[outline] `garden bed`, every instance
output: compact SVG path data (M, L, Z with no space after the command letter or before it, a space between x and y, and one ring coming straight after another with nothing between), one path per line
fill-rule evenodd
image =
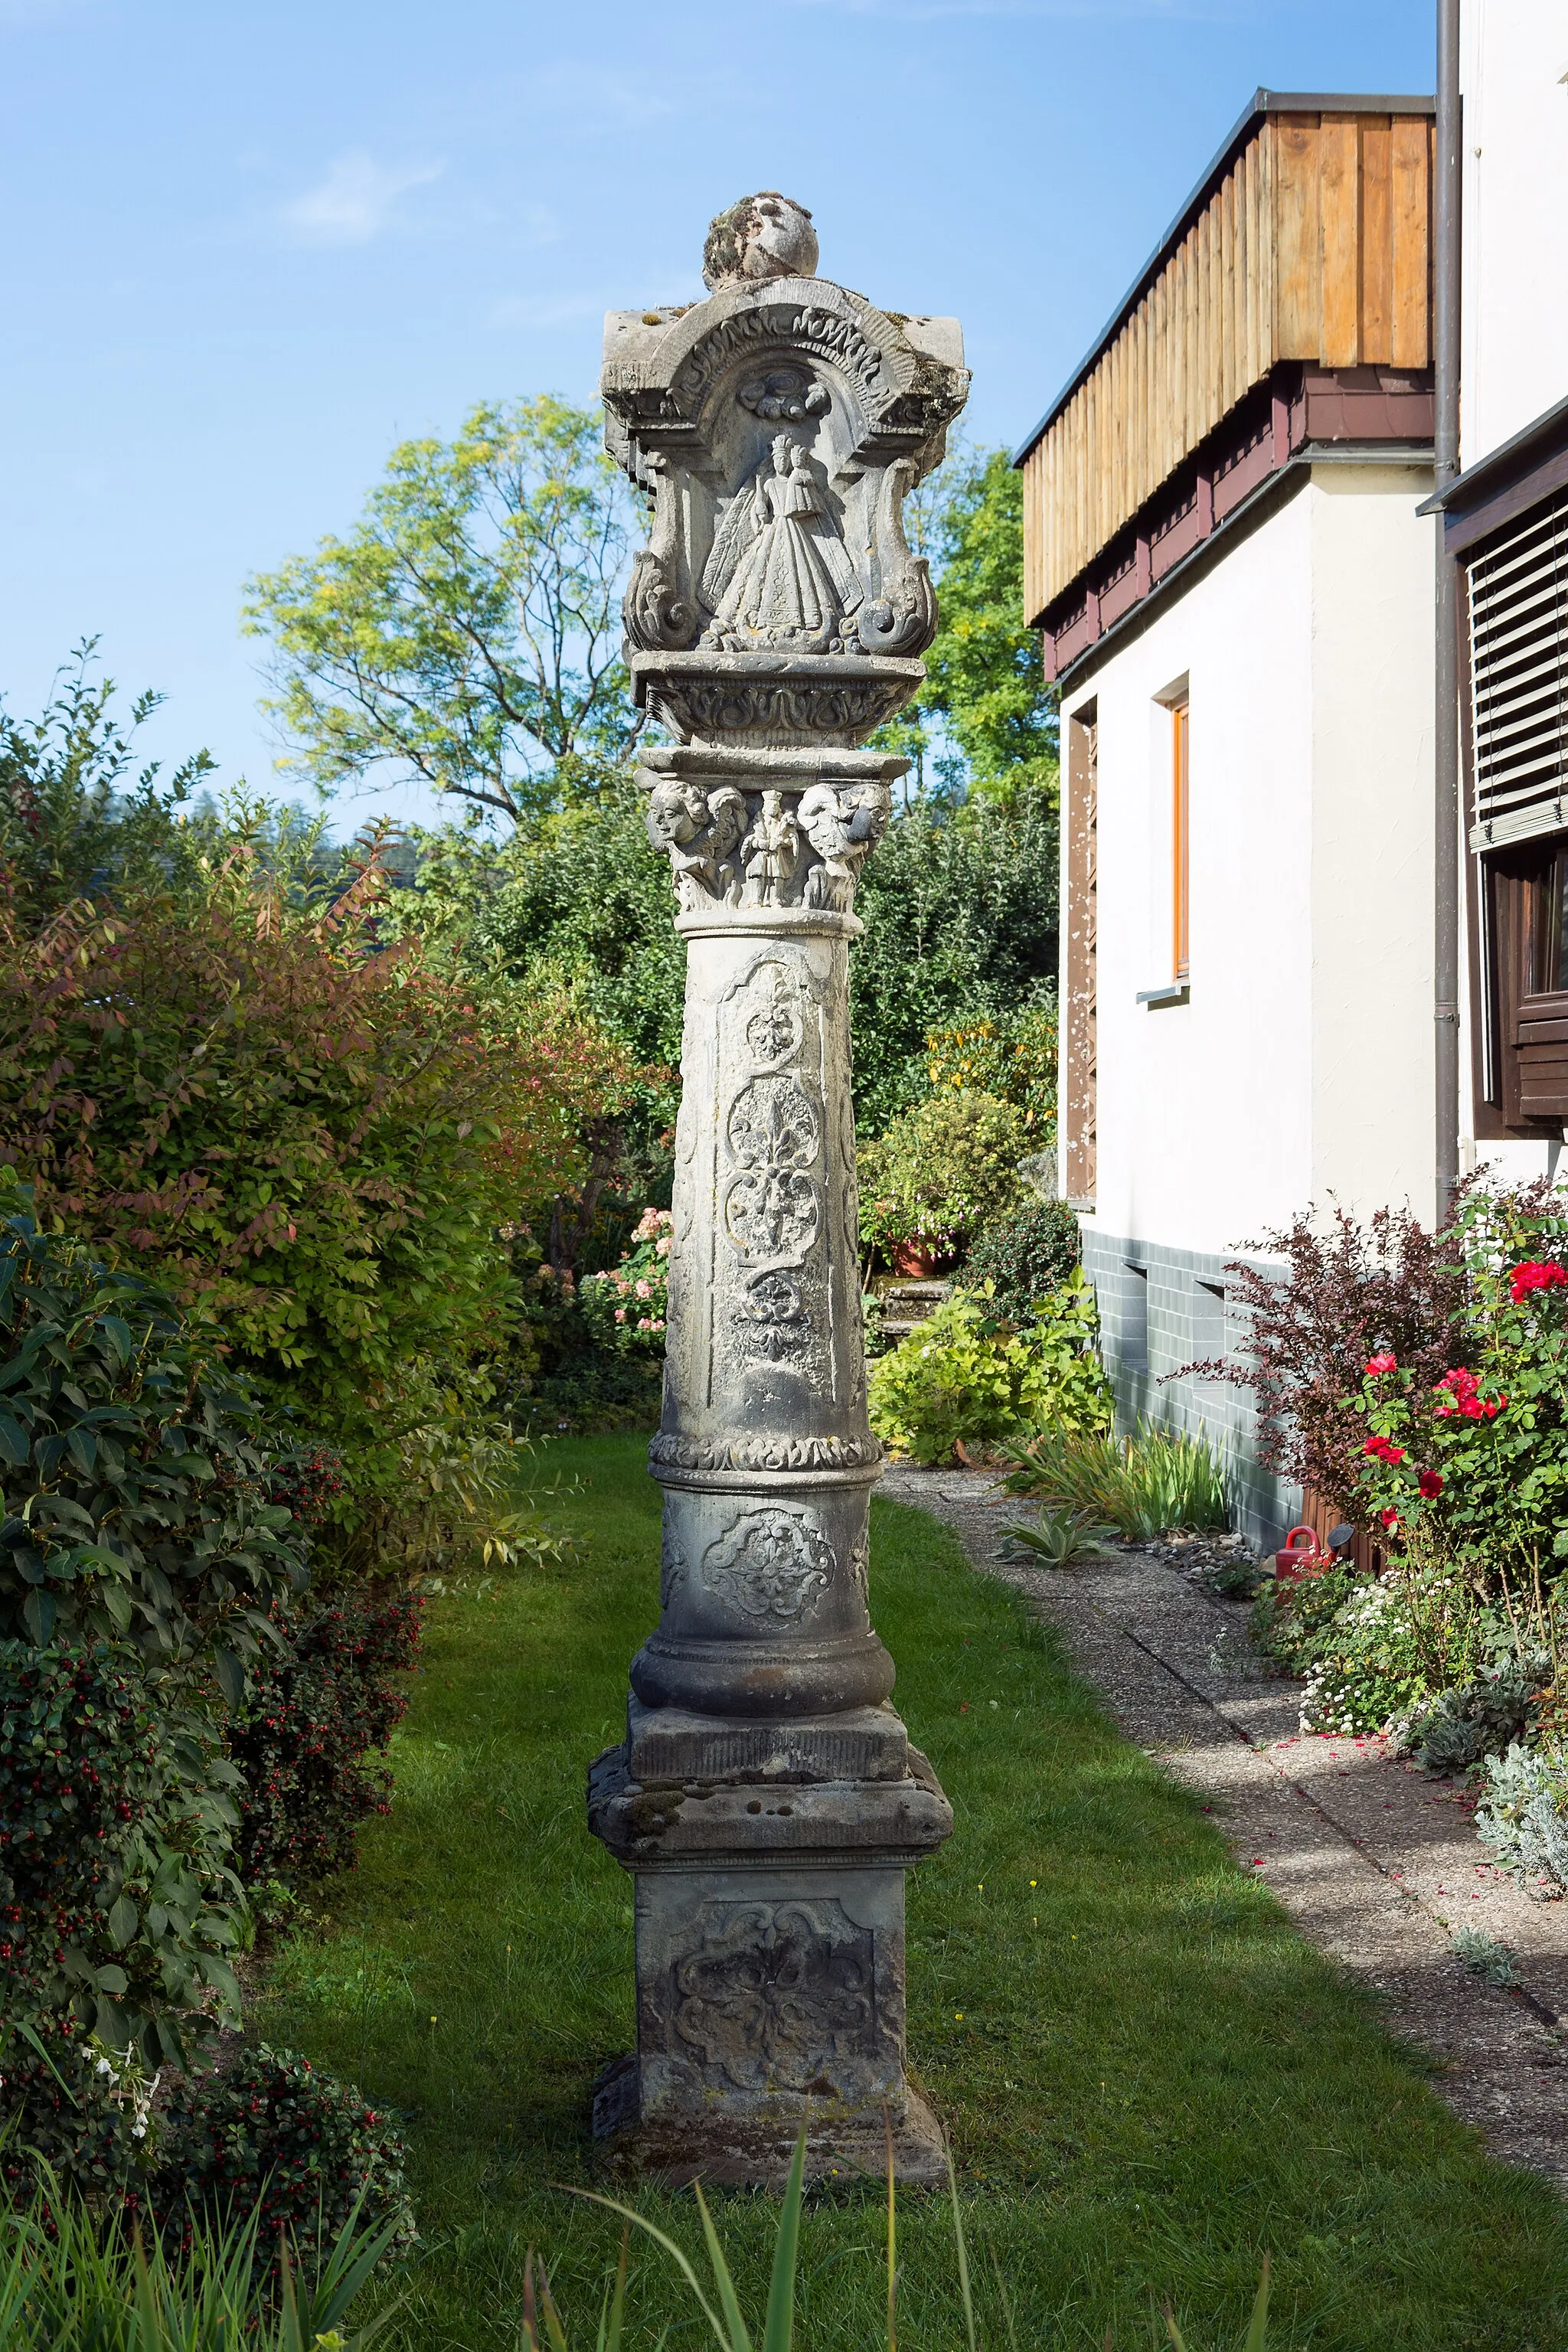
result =
M1265 2249L1275 2256L1275 2344L1328 2352L1531 2352L1568 2331L1568 2214L1545 2182L1494 2163L1427 2088L1423 2061L1387 2038L1368 1999L1296 1934L1268 1888L1237 1867L1202 1806L1123 1738L1010 1591L971 1572L954 1538L921 1513L880 1501L873 1514L873 1611L900 1664L899 1704L955 1803L954 1837L910 1890L911 2067L952 2132L987 2326L1005 2341L991 2256L1005 2276L1021 2343L1149 2348L1165 2340L1156 2306L1169 2296L1197 2347L1237 2337ZM395 1806L363 1833L362 1868L319 1896L317 1925L279 1948L254 2029L349 2076L402 2116L426 2248L388 2344L489 2347L515 2333L528 2245L550 2254L563 2306L589 2337L617 2225L558 2189L596 2179L585 2116L595 2075L632 2041L630 1889L583 1825L584 1767L619 1732L627 1658L655 1614L659 1503L636 1440L601 1439L547 1449L548 1516L574 1540L563 1566L476 1581L435 1603L409 1716L395 1741ZM876 2189L849 2183L816 2198L805 2220L799 2327L818 2352L880 2342L882 2281ZM910 2195L900 2215L904 2341L948 2347L963 2335L949 2226L940 2201ZM721 2223L749 2308L761 2306L773 2224L769 2200L725 2195ZM635 2340L698 2340L668 2266L638 2256L629 2297ZM693 2241L690 2200L646 2191L641 2208Z

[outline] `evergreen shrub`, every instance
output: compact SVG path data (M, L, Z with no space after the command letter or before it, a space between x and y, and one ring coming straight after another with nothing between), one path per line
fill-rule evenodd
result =
M392 1781L386 1767L368 1759L383 1753L406 1706L406 1696L388 1678L413 1665L419 1643L423 1603L414 1593L385 1589L334 1599L326 1606L278 1620L288 1653L266 1662L252 1676L246 1704L228 1731L228 1754L240 1774L238 1860L245 1883L254 1887L276 1877L289 1885L353 1867L361 1822L390 1810Z
M260 2245L272 2248L284 2231L300 2246L331 2241L358 2209L363 2226L394 2225L394 2248L405 2251L417 2237L404 2183L405 2147L386 2115L370 2106L357 2088L320 2072L300 2055L259 2045L222 2074L187 2075L177 2084L166 2110L153 2192L164 2223L176 2229L197 2218L212 2227L233 2214L258 2211Z
M1037 1310L1061 1286L1070 1280L1081 1260L1081 1244L1077 1218L1062 1201L1029 1197L1003 1220L980 1234L964 1264L965 1284L980 1286L989 1284L998 1308L1021 1321L1034 1320Z
M0 1643L0 2017L43 2025L70 2018L117 2050L135 2043L149 2064L185 2062L191 2043L219 2020L238 2018L238 1991L227 1955L237 1943L244 1904L228 1860L237 1814L231 1792L238 1775L219 1758L213 1722L171 1702L170 1685L151 1680L141 1654L127 1644L73 1637L37 1649L23 1640Z

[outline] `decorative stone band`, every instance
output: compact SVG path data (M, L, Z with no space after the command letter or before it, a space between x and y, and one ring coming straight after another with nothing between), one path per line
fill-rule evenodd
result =
M841 746L858 745L905 706L924 679L924 664L913 657L767 654L702 651L630 651L627 657L637 703L651 708L682 740L709 747L733 741L756 751L813 749L835 740Z
M650 1470L657 1478L667 1470L709 1473L805 1472L823 1471L873 1472L884 1459L881 1445L875 1437L817 1436L794 1439L737 1435L708 1440L695 1440L662 1433L650 1441L648 1455Z

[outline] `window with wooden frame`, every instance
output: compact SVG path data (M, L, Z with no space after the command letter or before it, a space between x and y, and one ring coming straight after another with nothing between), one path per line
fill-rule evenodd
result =
M1519 842L1486 859L1484 876L1492 966L1491 1095L1509 1128L1533 1129L1539 1122L1560 1133L1568 1117L1568 834Z
M1185 698L1171 705L1172 783L1173 979L1185 982L1190 976L1190 878L1189 705Z
M1478 854L1478 1109L1487 1130L1493 1119L1515 1132L1562 1132L1568 1117L1568 494L1561 492L1519 512L1465 559L1472 814L1471 846Z

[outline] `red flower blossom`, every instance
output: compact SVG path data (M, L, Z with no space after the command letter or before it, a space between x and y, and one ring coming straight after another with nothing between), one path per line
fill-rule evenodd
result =
M1367 1441L1363 1448L1363 1454L1382 1461L1392 1467L1405 1459L1405 1449L1395 1446L1386 1437L1375 1436Z
M1444 1479L1438 1472L1425 1469L1419 1474L1418 1484L1420 1495L1428 1499L1434 1498L1443 1490Z
M1365 1374L1372 1377L1379 1376L1397 1369L1395 1357L1390 1352L1384 1351L1371 1356L1364 1367Z
M1521 1304L1529 1293L1568 1286L1568 1270L1555 1261L1526 1261L1514 1268L1510 1279L1510 1298L1514 1304Z
M1397 1532L1399 1523L1397 1514L1393 1508L1386 1508L1379 1514L1380 1523L1385 1531L1392 1533Z

